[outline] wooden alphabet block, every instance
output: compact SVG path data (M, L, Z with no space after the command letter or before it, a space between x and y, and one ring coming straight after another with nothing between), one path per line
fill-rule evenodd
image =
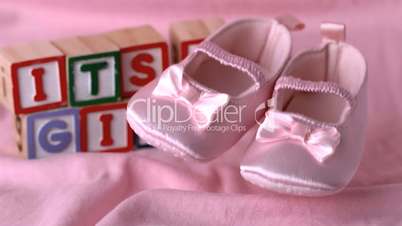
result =
M90 106L82 108L80 112L81 120L81 150L84 152L122 152L131 151L133 148L133 133L126 121L126 103L118 103L116 104L101 105L95 106Z
M79 110L72 108L67 108L59 110L40 112L22 116L19 123L22 124L16 128L21 133L20 140L20 150L22 154L30 159L41 158L60 153L72 153L77 152L80 148Z
M169 30L170 38L174 51L173 51L175 63L184 59L187 55L193 51L196 45L203 41L206 37L212 33L224 24L224 20L220 18L210 18L212 19L200 20L196 20L180 21L172 24Z
M53 41L53 44L58 48L66 55L68 76L68 82L69 102L71 106L84 106L94 104L113 102L117 101L120 96L120 56L118 47L102 35L92 35L94 36L76 37Z
M0 49L0 79L2 92L0 94L2 103L15 114L25 114L45 110L52 109L63 106L67 104L66 80L65 69L65 61L64 54L55 47L49 42L35 42Z
M168 47L167 43L159 33L152 27L148 25L145 25L140 27L123 29L111 32L105 34L105 36L120 48L121 58L121 79L122 97L125 98L131 97L134 93L136 91L151 81L157 76L162 73L163 70L168 67L169 63Z
M134 140L135 146L135 150L138 150L144 148L151 148L152 146L148 144L138 136L139 135L134 134Z

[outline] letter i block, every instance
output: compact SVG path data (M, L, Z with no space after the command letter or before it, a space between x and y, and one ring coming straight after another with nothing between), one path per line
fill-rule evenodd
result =
M167 43L159 33L152 27L148 25L145 25L140 27L123 29L107 33L104 35L120 48L121 56L122 80L121 78L122 96L124 98L131 97L138 89L144 86L151 81L157 76L162 73L163 70L168 67L169 62L168 47Z
M194 48L208 36L224 24L224 20L220 18L210 18L212 19L198 20L178 21L178 22L171 24L169 31L170 35L170 39L173 45L174 53L174 59L176 63L182 60L190 53L194 50Z
M0 51L0 78L2 93L1 91L1 102L10 110L16 114L24 114L61 107L67 104L66 80L65 69L65 61L64 54L55 47L50 42L37 42L11 47L2 48Z
M81 150L84 152L122 152L131 151L133 148L133 133L126 121L126 103L119 103L115 104L83 107L80 112L81 120Z
M106 38L100 35L93 35L95 36L77 37L53 41L53 44L61 50L66 55L68 76L69 98L70 105L75 106L82 106L101 103L114 102L118 100L120 95L120 63L119 48Z
M80 148L79 111L78 109L68 108L70 109L66 109L44 112L40 112L32 114L26 116L22 116L22 129L21 133L22 151L30 159L41 158L60 153L72 153L77 152Z

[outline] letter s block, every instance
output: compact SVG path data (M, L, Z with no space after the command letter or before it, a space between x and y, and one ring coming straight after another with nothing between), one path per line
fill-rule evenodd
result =
M79 112L79 109L64 109L60 110L35 113L23 117L22 124L22 145L24 150L27 150L27 154L29 159L41 158L60 153L71 153L78 152L80 148Z
M69 92L69 101L71 106L84 106L94 104L113 102L117 101L120 96L120 61L119 48L106 38L100 35L77 37L53 41L53 44L63 52L66 56L67 60Z
M120 48L121 56L121 77L122 97L125 98L131 97L134 93L136 91L147 84L160 74L161 74L164 69L168 67L169 62L168 47L167 43L157 31L152 27L148 25L145 25L140 27L123 29L103 34Z
M126 121L126 103L119 103L115 104L102 105L94 106L90 106L80 109L81 123L81 150L84 152L122 152L131 151L133 148L133 133Z
M194 48L208 36L224 24L224 20L220 18L211 18L203 20L193 20L179 21L171 24L169 31L170 35L170 39L172 43L174 51L173 53L175 62L178 62L182 60L190 53L194 50Z
M67 104L66 80L65 69L65 59L64 54L55 47L50 42L36 42L21 45L3 48L0 51L0 78L2 86L1 100L4 105L16 114L26 114L60 107Z

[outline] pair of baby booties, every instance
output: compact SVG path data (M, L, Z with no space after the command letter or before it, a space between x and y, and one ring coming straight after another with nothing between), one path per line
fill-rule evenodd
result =
M161 150L170 152L177 156L188 157L199 160L210 160L230 149L249 129L257 130L240 165L240 171L243 178L256 185L276 192L307 196L325 196L341 191L349 183L356 171L363 153L367 118L367 67L364 57L356 48L345 42L345 25L330 23L321 24L322 43L317 49L305 50L291 59L292 41L290 31L300 29L304 26L291 16L285 16L274 19L240 19L226 25L203 41L185 60L166 69L160 76L137 92L130 100L127 111L127 120L134 131L145 141Z

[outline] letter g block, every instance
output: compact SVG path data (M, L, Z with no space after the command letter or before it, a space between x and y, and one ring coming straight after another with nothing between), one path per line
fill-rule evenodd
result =
M26 133L28 156L29 159L40 158L59 153L70 153L77 152L80 147L79 115L78 109L64 109L59 111L43 112L37 113L27 116L26 121L27 124L26 129Z

